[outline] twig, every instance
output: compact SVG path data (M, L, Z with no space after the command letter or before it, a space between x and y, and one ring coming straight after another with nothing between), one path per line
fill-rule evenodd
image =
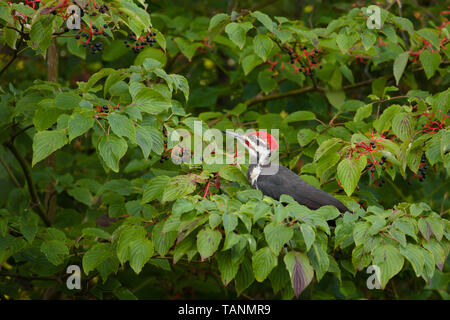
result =
M21 188L21 186L17 179L14 175L13 173L6 162L2 159L4 158L0 158L0 161L13 181L15 185L19 188Z

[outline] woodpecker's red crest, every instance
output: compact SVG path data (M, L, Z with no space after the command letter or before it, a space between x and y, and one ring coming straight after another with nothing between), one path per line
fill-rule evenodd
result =
M279 146L277 141L273 136L268 133L264 131L255 131L247 134L248 137L252 136L256 136L265 142L271 151L277 150ZM246 142L247 145L250 143Z

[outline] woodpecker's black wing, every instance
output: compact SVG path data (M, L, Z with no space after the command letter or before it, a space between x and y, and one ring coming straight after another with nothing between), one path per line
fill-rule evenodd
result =
M314 210L326 205L331 205L336 207L342 213L350 210L338 200L329 194L307 183L296 174L284 166L279 165L279 170L277 174L271 175L264 175L264 167L262 167L262 171L257 180L257 187L264 194L278 200L282 194L290 195L292 197L299 203L308 207L309 208ZM252 170L251 166L248 170Z

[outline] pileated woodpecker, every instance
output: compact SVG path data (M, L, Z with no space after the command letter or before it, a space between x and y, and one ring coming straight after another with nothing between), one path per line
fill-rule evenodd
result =
M350 210L338 200L329 194L307 183L296 174L285 166L279 165L277 172L273 174L273 167L271 167L270 158L273 152L278 148L278 144L275 138L271 135L262 131L256 131L243 135L229 131L225 131L225 133L237 139L249 152L251 158L256 159L256 164L250 164L247 173L247 177L253 188L260 190L263 194L279 200L281 195L285 194L290 196L299 203L311 209L317 209L326 205L331 205L335 207L342 213Z

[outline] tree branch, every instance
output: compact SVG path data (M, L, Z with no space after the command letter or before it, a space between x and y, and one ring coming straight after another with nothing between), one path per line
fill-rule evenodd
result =
M14 273L0 272L0 276L7 277L22 279L27 280L43 280L56 281L61 282L60 278L54 277L34 276L30 275L23 275Z
M272 94L266 96L258 95L248 100L244 103L248 106L261 102L263 102L297 95L313 91L325 91L325 89L320 87L309 86L285 92ZM347 85L342 87L342 90L349 90L365 86L372 83L378 78L372 78L353 84ZM412 72L415 72L423 70L423 67L418 67L420 68L413 69ZM440 64L442 65L446 65L450 63L450 61L445 61ZM392 73L391 75L386 75L387 79L390 79L394 77Z
M46 225L50 227L51 223L47 216L40 200L37 194L37 191L33 182L30 168L29 168L27 163L12 142L9 141L4 143L5 147L7 147L13 154L18 161L23 171L28 186L28 190L32 201L32 207L37 213Z

